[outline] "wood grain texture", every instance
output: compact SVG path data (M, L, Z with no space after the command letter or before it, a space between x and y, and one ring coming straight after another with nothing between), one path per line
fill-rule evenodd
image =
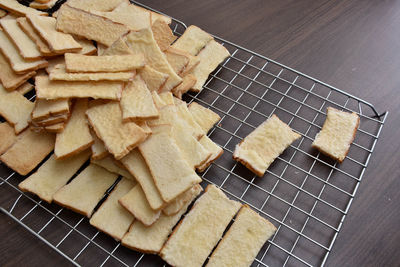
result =
M180 20L189 25L194 24L209 32L261 54L346 91L374 104L380 113L389 109L389 115L362 182L327 262L327 266L396 266L400 261L400 255L397 251L400 244L400 212L398 206L400 199L400 171L398 167L400 158L400 144L398 140L400 133L400 111L398 107L400 100L398 89L400 85L400 56L398 52L400 44L400 1L349 0L329 1L297 0L266 1L260 0L239 1L193 0L159 1L151 0L142 2ZM24 230L2 225L0 250L7 253L8 264L17 265L24 259L35 257L42 250L40 248L21 251L16 249L22 242ZM58 260L57 256L47 258L47 263L57 264ZM5 231L13 231L13 234L4 235ZM32 245L38 242L28 240Z

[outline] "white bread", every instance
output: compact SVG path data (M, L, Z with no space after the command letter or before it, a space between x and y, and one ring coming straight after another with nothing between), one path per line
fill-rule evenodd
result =
M174 101L173 96L171 92L161 92L163 93L159 93L159 96L163 102L167 105L174 105Z
M138 149L134 149L127 155L121 159L122 163L126 168L136 179L140 185L143 191L150 206L154 210L159 210L167 204L162 200L162 199L160 194L154 182L153 178L147 165L145 161L140 153Z
M151 28L152 31L157 44L161 50L162 51L164 51L168 49L172 43L176 40L177 36L174 35L171 29L168 24L168 23L161 19L157 19L152 23Z
M52 8L57 2L57 0L50 0L45 3L40 2L40 0L35 0L28 5L31 7L37 9L44 10Z
M4 10L0 9L0 18L1 18L7 15L7 12Z
M173 89L172 91L175 96L180 99L181 99L183 94L189 91L195 84L197 80L195 76L191 74L186 74L188 75L183 76L183 80L181 84L174 88Z
M100 56L113 55L128 55L133 54L126 43L123 39L122 37L119 37L111 46L107 48L103 51L98 52L99 57ZM100 43L100 45L98 44L99 47L103 47Z
M0 137L1 135L0 142L0 155L7 151L16 141L17 140L17 136L14 131L14 129L10 124L6 122L2 122L1 124L0 122Z
M169 63L176 73L179 74L183 71L188 64L190 60L189 56L191 56L188 52L171 47L170 47L164 52Z
M200 193L202 191L201 186L197 185L196 187L200 187L200 190L196 190L195 194L191 194L190 197L181 209L175 214L171 216L168 216L164 214L161 214L159 219L150 227L147 227L140 222L139 221L135 221L130 228L128 233L123 237L122 241L122 245L132 249L147 253L159 253L163 245L167 239L173 228L182 216L186 211L188 207L191 203Z
M68 5L75 8L80 9L87 11L105 11L103 12L111 11L116 8L119 4L125 1L126 0L68 0Z
M35 101L35 106L32 112L31 116L32 120L43 120L53 116L62 115L70 113L70 100L68 99L47 100L43 99L39 99Z
M40 11L37 10L26 6L21 4L17 1L13 0L0 0L0 8L4 9L10 12L19 16L25 16L30 14L37 15L46 16L49 14L48 13Z
M119 203L128 211L138 220L147 226L151 226L155 222L157 221L160 215L160 211L156 211L151 208L141 187L140 184L136 184L130 191L119 199Z
M36 71L32 71L21 74L16 74L13 70L10 64L4 56L0 50L0 66L1 70L0 75L0 81L1 83L7 91L11 91L15 90L20 86L28 82L25 82L36 74Z
M34 87L31 83L27 82L25 82L25 83L19 86L16 90L17 91L22 95L24 95L29 92L33 90L34 88Z
M94 142L91 147L92 154L91 159L96 160L102 159L108 155L109 154L103 143L97 136L92 129L91 132Z
M146 64L143 68L138 71L141 77L145 82L148 88L151 92L155 91L158 92L162 87L165 83L169 77L169 75L158 71Z
M201 179L188 164L182 156L180 151L173 138L169 133L162 131L158 132L154 132L146 141L139 145L139 149L149 168L154 180L155 184L159 191L163 200L169 202L196 184L201 182Z
M213 38L210 34L209 34L199 28L199 27L192 25L187 28L182 36L176 40L176 42L171 46L174 48L182 50L187 52L194 56L195 56L205 47L207 43L214 39Z
M21 182L18 186L21 190L32 193L38 196L43 200L49 203L51 203L53 199L53 195L70 180L70 179L88 159L91 153L87 150L73 157L67 159L61 160L57 160L54 154L44 163L40 167L37 171Z
M54 194L53 197L54 202L62 206L64 206L90 218L96 206L101 199L108 188L115 182L118 177L118 175L109 172L103 168L92 164L91 164L68 184L63 187Z
M65 122L68 120L69 114L58 114L60 115L55 115L44 119L32 120L31 124L34 126L39 127L41 127L53 125L61 122Z
M84 38L77 37L75 36L74 38L76 42L78 42L82 47L82 49L77 53L84 55L92 55L97 53L97 49L96 47L91 40L88 40Z
M193 136L198 140L200 140L205 134L205 133L202 128L196 121L193 115L189 110L186 104L186 102L183 102L179 104L175 104L177 113L179 117L185 120L188 125L192 128L193 132Z
M157 92L155 91L152 92L152 97L155 104L158 109L160 109L165 106L167 105L161 98Z
M179 75L184 78L186 76L200 63L200 58L197 56L190 55L189 58L189 62L182 72ZM196 81L198 80L196 79L195 79Z
M111 156L113 155L108 154L108 155L104 157L101 159L91 159L91 163L95 164L102 167L111 172L114 173L118 174L124 177L133 181L135 181L134 177L125 169L120 167L117 163L116 165L116 160Z
M317 148L321 152L326 155L340 162L342 162L345 158L355 137L358 126L360 121L359 116L355 113L350 113L341 111L331 107L327 107L327 116L323 126L320 132L316 136L314 142L312 143L312 147Z
M239 202L229 200L223 192L214 185L209 185L206 189L205 193L197 200L190 211L176 228L160 252L160 256L169 264L173 266L201 266L207 258L221 237L224 231L241 206Z
M165 215L170 216L177 214L187 203L193 199L193 196L195 196L199 195L202 190L203 190L201 186L202 185L197 184L179 196L167 205L162 211Z
M206 162L205 162L200 166L197 167L197 171L200 172L204 172L207 167L213 162L220 157L223 153L223 149L218 145L211 140L208 136L204 135L199 141L202 146L209 152L211 153L211 155Z
M194 119L197 123L203 129L204 133L207 133L221 118L218 114L209 109L205 107L204 107L196 102L192 102L189 106L189 110L193 116Z
M235 221L221 240L208 261L207 267L228 266L246 267L252 264L259 251L267 240L275 233L276 229L274 225L247 206L243 206L236 217Z
M111 236L117 240L121 240L124 235L128 230L134 219L132 215L118 203L118 199L127 193L135 185L134 181L124 178L121 179L106 199L99 208L93 215L90 220L89 223L101 231Z
M283 122L274 114L259 126L256 129L243 139L241 143L237 145L233 154L233 159L239 161L257 175L261 177L270 165L292 142L301 137L301 136L292 130L288 125Z

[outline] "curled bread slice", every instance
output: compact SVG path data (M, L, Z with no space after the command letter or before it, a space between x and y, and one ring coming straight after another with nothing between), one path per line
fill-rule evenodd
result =
M21 74L18 74L14 72L10 64L6 59L2 53L1 51L0 53L0 69L1 67L0 76L0 80L5 89L9 91L12 91L16 89L21 85L25 83L25 82L36 74L36 72L32 71Z
M90 220L89 223L101 231L111 236L117 240L121 240L124 235L128 230L134 219L132 215L118 203L118 199L119 199L130 191L129 190L136 184L133 181L125 178L121 179L109 195L106 200L93 215Z
M196 102L192 102L189 106L189 110L193 116L198 125L203 129L204 133L207 133L221 118L218 114L207 108L202 106Z
M223 46L217 42L212 39L198 55L200 62L190 73L195 76L197 80L195 85L192 88L192 90L197 92L201 91L203 86L207 79L210 73L216 69L219 64L223 62L226 58L230 56L229 51Z
M207 160L206 162L205 162L201 165L197 167L197 171L199 172L203 172L209 165L220 157L223 153L223 149L218 145L211 140L208 136L204 135L199 141L200 143L207 151L211 153L211 155Z
M179 196L174 200L167 205L162 211L165 215L170 216L177 214L188 202L189 202L189 204L194 197L199 195L203 189L202 188L199 184L197 184Z
M118 174L124 177L133 181L136 179L124 168L121 168L120 166L116 164L116 160L110 155L108 155L101 159L92 159L91 162L92 163L102 167L106 169L111 172Z
M207 43L214 39L213 38L210 34L209 34L202 30L198 27L193 25L190 25L185 31L183 35L179 38L177 40L172 46L173 47L181 50L186 51L192 55L195 56L207 45Z
M86 112L90 123L95 131L97 136L103 141L108 151L113 154L116 159L121 159L139 144L145 140L147 136L143 129L133 122L129 122L123 123L122 118L122 113L120 108L118 102L111 102L106 104L93 107Z
M148 88L151 92L155 91L158 92L163 86L169 77L169 75L158 71L147 65L145 65L142 69L138 70L141 77L145 82Z
M91 164L68 184L63 187L54 194L53 197L54 202L62 206L64 206L90 218L96 206L101 199L108 188L115 182L118 177L119 176L110 172L101 167Z
M17 135L15 134L14 129L10 124L6 122L2 122L1 124L0 122L0 137L1 135L0 142L0 155L2 154L15 143L17 139Z
M66 114L70 112L70 103L69 99L47 100L43 99L39 99L35 101L35 106L31 114L32 120L41 120L54 116L59 115Z
M156 211L151 208L141 187L138 183L136 186L131 189L128 193L119 199L119 203L126 209L138 220L147 226L151 226L155 222L157 221L160 215L161 211Z
M34 15L46 16L49 14L48 13L40 11L37 10L26 6L21 4L17 1L13 0L0 0L0 8L2 8L9 11L10 12L19 16Z
M147 63L151 67L158 71L169 75L169 77L165 83L162 88L163 91L170 91L176 86L182 82L182 80L175 72L168 62L165 56L160 49L157 44L152 33L151 29L147 28L136 32L131 32L126 35L126 41L133 53L138 54L142 53L145 57Z
M31 171L53 150L54 146L55 138L54 134L44 133L37 133L28 129L19 135L17 140L4 154L0 156L0 160L12 169L22 175L26 175Z
M88 99L78 99L73 108L71 116L64 129L62 132L57 134L56 139L55 148L54 152L57 159L69 157L89 148L92 145L94 141L90 133L88 124L85 113L88 108Z
M18 186L21 190L32 193L38 196L43 200L49 203L51 203L53 199L53 195L69 181L70 179L88 159L90 155L90 151L85 151L73 157L63 160L57 160L53 154L47 161L43 163L37 171L21 182Z
M128 27L122 24L114 22L106 18L96 15L90 13L86 11L71 7L67 3L58 10L57 23L56 27L58 31L73 34L87 38L87 39L96 41L107 46L109 46L121 36L129 31Z
M91 56L76 54L67 53L65 56L65 60L66 70L69 72L121 72L132 71L136 69L144 66L145 62L144 56L142 54L126 55L97 56Z
M156 41L162 52L166 50L170 47L171 43L176 40L177 36L174 35L171 29L167 23L163 20L162 19L158 19L152 23L151 28L153 32L154 36L154 38Z
M197 200L190 211L176 228L160 252L160 256L169 264L173 266L201 266L204 262L221 237L224 231L241 206L241 203L228 199L224 193L214 185L209 185L206 189L205 193Z
M139 145L139 149L149 168L154 180L155 184L159 191L162 198L165 202L170 202L184 192L196 184L201 182L201 179L188 164L184 158L170 133L163 131L158 132L154 132L146 141Z
M159 253L163 245L166 241L173 228L177 223L182 216L186 211L188 207L195 198L200 194L202 190L201 186L197 185L198 190L195 191L185 203L181 209L175 214L170 216L164 215L166 214L161 214L159 219L150 227L147 227L139 221L135 221L130 228L128 233L124 235L122 241L122 245L131 249L147 253Z
M259 251L267 240L275 233L276 229L274 225L247 206L243 206L238 213L235 219L235 221L224 236L212 254L208 262L207 267L228 266L250 266Z
M293 142L301 136L292 130L288 125L283 122L274 114L259 126L256 129L243 139L241 143L237 145L233 154L233 159L239 161L256 174L261 177L273 161Z
M355 137L358 126L360 121L359 116L355 113L344 112L328 106L327 112L327 116L323 126L320 132L316 136L314 142L312 143L312 147L317 148L321 152L326 155L340 162L342 162L345 158Z

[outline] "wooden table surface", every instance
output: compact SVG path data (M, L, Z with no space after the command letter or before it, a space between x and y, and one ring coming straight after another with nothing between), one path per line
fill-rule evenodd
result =
M347 0L343 1L285 0L274 1L252 0L245 1L185 0L174 1L142 1L147 5L155 8L184 22L188 25L194 24L213 34L261 54L359 97L373 104L379 112L390 110L389 115L374 153L341 231L326 264L328 266L398 266L400 262L400 254L397 250L400 246L400 173L399 169L400 153L400 105L400 1ZM31 258L30 265L42 265L68 264L60 256L34 238L30 238L30 234L1 214L0 230L0 266L24 265Z

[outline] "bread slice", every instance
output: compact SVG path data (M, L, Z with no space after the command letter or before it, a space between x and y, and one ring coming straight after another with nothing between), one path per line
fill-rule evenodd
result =
M129 55L133 54L126 43L123 39L124 38L120 37L109 47L107 48L103 51L97 54L100 56L121 55Z
M218 114L209 109L205 107L204 107L196 102L192 102L189 106L189 110L193 116L194 119L197 123L203 130L205 134L212 128L214 127L214 126L221 118Z
M202 185L197 184L179 196L174 200L167 205L162 211L165 215L170 216L172 216L178 213L189 201L193 200L194 196L198 196L203 190L201 186Z
M133 122L122 123L122 114L118 102L111 102L106 104L93 107L89 109L86 113L88 117L89 121L97 135L104 143L108 151L113 154L116 159L121 159L139 144L145 140L147 136L143 129Z
M176 40L176 42L171 46L174 48L182 50L187 52L194 56L196 56L207 44L209 42L214 38L209 34L199 28L199 27L192 25L187 28L182 36Z
M97 49L96 47L91 40L87 40L87 39L76 36L73 36L76 42L80 44L82 47L82 49L77 53L84 55L92 55L97 53Z
M150 227L147 227L139 221L135 221L130 228L128 233L124 235L122 241L122 245L131 249L147 253L159 253L163 245L166 241L173 228L182 216L186 211L188 207L191 203L200 193L202 191L201 186L197 185L196 187L201 187L195 193L190 195L190 199L187 200L184 205L176 214L169 216L161 214L159 219Z
M109 154L103 143L97 136L92 129L91 132L94 142L91 147L92 154L91 159L95 160L99 160L104 158L105 157Z
M132 71L136 69L144 66L145 60L142 54L124 55L97 56L90 56L77 54L67 53L65 55L65 63L67 72L123 72Z
M130 32L126 37L126 41L128 45L134 54L144 54L147 63L151 67L158 71L169 75L169 77L163 86L161 90L164 91L170 91L176 86L182 82L182 79L177 75L168 62L165 56L160 49L157 44L155 40L152 32L150 28L146 28L136 32Z
M47 65L46 70L47 74L51 74L49 73L57 66L61 64L64 64L65 66L65 61L64 56L55 56L57 57L53 57L49 59L48 60L48 67Z
M180 151L173 138L169 133L162 131L158 132L154 132L146 141L139 145L139 149L149 168L154 180L155 184L159 191L163 200L168 203L190 188L194 185L200 183L201 179L188 164L182 156Z
M128 193L135 184L135 182L126 178L122 178L115 187L109 195L106 200L93 215L90 220L89 223L101 231L111 236L117 240L121 240L126 232L128 231L129 227L135 219L131 214L118 203L118 199Z
M90 155L90 151L86 150L73 157L63 160L57 160L53 154L47 161L43 163L37 171L21 182L18 186L22 191L29 192L34 194L38 196L43 200L49 203L51 203L53 199L53 195L61 188L67 184L70 179L88 159Z
M172 43L176 40L177 36L174 35L171 29L165 20L159 19L153 22L151 26L151 29L153 33L155 41L156 41L158 46L160 47L161 51L164 51L168 49Z
M155 104L158 109L160 109L165 106L167 105L161 98L157 92L155 91L152 92L152 97ZM151 126L151 121L150 124Z
M257 175L261 177L273 161L293 142L302 136L292 130L288 125L283 122L274 114L259 126L237 145L233 154L233 159L240 162Z
M133 80L128 83L122 93L122 96L120 101L120 105L122 112L122 117L123 121L131 121L144 120L155 119L159 117L159 113L153 101L151 94L146 85L146 84L138 74Z
M119 199L119 203L132 214L135 218L141 222L146 226L150 226L157 221L160 215L161 211L156 211L151 208L141 187L140 184L138 184L130 190L127 194L123 196Z
M111 46L113 42L117 40L121 35L125 34L129 31L128 27L122 24L114 22L108 19L88 12L83 10L71 7L69 3L62 6L58 11L56 28L59 31L66 33L74 34L98 42L107 46Z
M24 83L17 88L16 91L22 95L24 95L29 92L33 90L34 88L34 87L31 83L27 82Z
M355 137L360 120L358 115L355 113L344 112L328 106L327 111L327 116L323 126L320 132L316 136L314 142L312 143L312 147L317 148L321 152L326 155L336 160L341 163L345 158Z
M48 13L40 11L37 10L26 6L21 4L17 1L13 0L0 0L0 8L4 9L10 12L19 16L25 16L30 14L35 15L46 16L49 14Z
M0 81L1 83L7 91L12 91L16 89L20 86L24 84L29 79L33 77L36 73L35 71L27 72L23 74L16 74L11 67L10 63L7 60L2 53L1 51L0 54L0 66L1 70L0 75Z
M156 92L160 91L163 86L169 77L169 75L158 71L146 64L143 68L138 71L141 77L145 82L148 88L151 92L155 91Z
M10 124L6 122L2 122L1 124L0 122L0 137L1 135L0 142L0 155L7 151L16 141L17 140L17 136L14 131L14 129Z
M219 158L223 153L223 149L218 145L212 141L209 137L205 135L199 141L202 146L209 152L211 153L211 155L206 162L205 162L200 166L197 167L197 171L200 172L204 172L207 167L213 162Z
M44 127L56 124L61 122L65 122L68 120L69 114L59 114L45 119L39 120L32 120L31 124L34 126L43 127Z
M167 105L174 105L174 101L173 96L171 92L161 92L163 93L159 93L159 96L163 102Z
M17 172L21 175L26 175L31 171L53 150L54 146L55 138L54 134L46 133L37 133L27 129L19 136L18 136L17 140L4 154L0 156L0 160L10 168Z
M7 15L7 12L4 10L0 9L0 18L1 18Z
M67 4L73 7L87 11L103 11L105 12L114 10L119 4L125 1L126 0L69 0Z
M113 155L108 154L107 156L101 159L91 159L91 163L95 164L104 168L109 171L120 175L124 177L133 181L135 181L135 179L125 168L121 168L120 166L116 164L116 160L111 156Z
M250 266L259 251L267 240L275 233L276 229L274 225L247 206L243 206L236 217L234 222L216 248L208 261L207 267L226 266Z
M184 75L182 83L176 87L172 89L173 94L178 98L181 99L183 94L189 91L195 84L197 80L195 76L191 74Z
M28 127L28 123L30 122L30 115L35 105L35 104L27 99L19 93L14 91L8 93L0 83L0 115L8 121L8 122L14 126L15 133L18 134Z
M189 58L189 62L182 72L179 75L184 78L186 76L200 63L200 58L197 56L190 55ZM197 79L196 80L197 82Z
M127 155L123 158L121 160L122 163L128 170L136 179L140 185L143 191L150 206L154 210L159 210L167 204L162 200L162 199L160 194L154 182L153 178L147 165L145 161L140 153L138 149L134 149Z
M57 3L57 0L52 0L45 2L47 3L42 3L37 0L34 0L36 1L30 3L29 6L32 8L43 10L50 9Z
M200 62L190 73L195 76L197 80L195 85L190 89L196 92L201 91L210 73L216 69L219 64L223 62L226 58L230 56L229 51L223 46L217 42L212 39L198 55Z
M210 253L221 237L224 231L241 206L239 202L229 200L223 192L214 185L209 185L206 189L205 193L197 200L190 211L176 228L160 252L160 256L169 264L173 266L201 266L207 258Z
M63 187L54 194L53 197L54 202L62 206L64 206L90 218L96 206L101 199L108 188L115 182L118 177L118 175L109 172L103 168L92 164L91 164L68 184Z
M43 120L53 116L62 115L70 113L70 100L68 99L46 100L44 99L39 99L35 101L35 106L31 114L32 120Z
M70 118L62 132L57 134L54 153L57 159L60 159L72 156L88 148L92 145L94 141L90 132L88 124L85 113L88 108L88 99L78 99L75 104Z
M183 71L188 64L190 59L188 58L191 56L188 52L171 47L170 47L164 52L166 56L168 61L176 73L179 74Z
M200 140L205 134L205 133L201 127L196 121L194 117L188 108L186 102L183 102L175 104L177 113L180 118L184 119L188 126L192 128L193 134L194 137L198 140Z

